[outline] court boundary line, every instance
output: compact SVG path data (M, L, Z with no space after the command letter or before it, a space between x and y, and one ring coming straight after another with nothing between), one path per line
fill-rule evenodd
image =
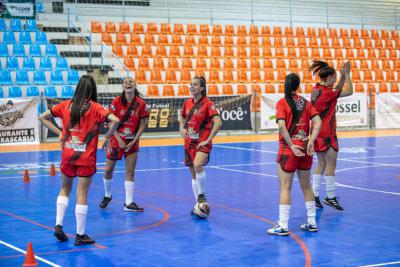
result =
M2 240L0 240L0 244L2 244L8 247L24 254L27 254L27 251L19 248L13 245ZM34 258L51 266L56 267L61 267L61 266L43 258L36 255L34 255Z
M372 267L383 266L392 265L400 263L400 261L395 261L397 262L388 262L376 264L368 265L361 265L357 267Z

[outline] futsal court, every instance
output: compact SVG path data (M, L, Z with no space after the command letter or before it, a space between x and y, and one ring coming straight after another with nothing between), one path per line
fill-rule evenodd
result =
M24 254L16 249L26 250L27 242L32 242L39 266L366 266L395 266L400 264L400 243L399 239L400 215L400 137L396 131L388 132L377 132L379 137L367 137L375 132L345 133L339 140L341 148L337 166L337 193L344 208L343 213L325 205L323 210L317 210L317 220L320 231L316 233L304 232L299 227L307 220L303 199L297 180L293 183L292 196L292 208L289 226L291 233L289 237L271 236L266 233L278 217L279 183L275 162L277 147L276 137L249 136L219 138L213 149L207 172L207 197L211 207L211 214L205 221L189 215L194 203L189 171L183 164L183 148L178 139L175 145L146 146L163 143L153 140L146 140L141 148L135 177L136 181L134 200L145 208L144 214L128 213L123 211L124 195L124 163L119 161L114 175L113 200L105 210L98 207L104 192L102 179L105 163L104 151L98 150L98 172L94 177L88 198L89 211L86 232L97 241L95 245L75 247L73 243L75 233L74 190L64 221L64 229L69 235L69 242L60 243L53 235L56 209L55 204L61 181L59 169L60 151L49 149L55 144L34 151L29 147L8 147L8 151L31 150L23 152L1 152L0 163L0 186L1 190L0 215L0 266L21 266L24 261ZM49 177L49 168L53 162L58 172L56 177ZM25 169L29 169L30 183L24 183L22 177ZM352 138L344 137L350 135L365 136ZM325 197L323 184L320 197Z

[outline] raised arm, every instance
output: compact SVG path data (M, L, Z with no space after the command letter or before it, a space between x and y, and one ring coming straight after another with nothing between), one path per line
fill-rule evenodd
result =
M344 65L343 70L345 78L346 88L341 92L339 97L344 97L349 96L353 94L353 86L350 73L350 62L346 62Z

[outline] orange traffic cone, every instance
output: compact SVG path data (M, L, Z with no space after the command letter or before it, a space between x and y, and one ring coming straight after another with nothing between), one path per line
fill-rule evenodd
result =
M36 262L33 249L32 244L31 242L28 242L28 246L26 254L25 261L23 265L24 266L38 266L38 263Z
M27 169L24 171L24 175L23 179L24 183L29 183L30 181L29 173Z
M54 164L52 164L50 168L50 174L48 175L52 176L56 176L56 172Z

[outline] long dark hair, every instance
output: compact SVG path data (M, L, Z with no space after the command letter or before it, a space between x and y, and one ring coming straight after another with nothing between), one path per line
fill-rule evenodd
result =
M297 90L299 88L300 82L300 78L297 74L293 73L291 73L286 76L284 86L284 90L286 102L288 103L291 109L293 115L292 126L294 123L294 125L298 123L300 116L300 112L298 111L296 103L293 97L292 92Z
M135 85L135 96L142 98L142 94L138 91L137 87L136 82L133 78L129 77L125 77L123 81L123 82L127 79L129 78L133 80ZM126 106L128 102L126 96L125 91L123 90L120 96L121 100L121 102L122 102L124 106Z
M89 101L97 102L97 87L95 81L92 76L87 75L83 75L80 79L77 85L73 96L71 101L72 103L71 107L70 122L70 127L72 128L78 124L79 124L81 118L85 113L89 109L90 105Z
M336 73L335 69L333 67L329 66L329 64L323 61L318 61L314 60L311 65L310 70L314 76L317 75L322 80L326 80L328 76L329 76Z
M204 89L204 91L203 89L201 93L202 95L203 96L207 96L206 80L205 79L203 76L196 76L192 79L198 79L200 82L200 87L203 87Z

